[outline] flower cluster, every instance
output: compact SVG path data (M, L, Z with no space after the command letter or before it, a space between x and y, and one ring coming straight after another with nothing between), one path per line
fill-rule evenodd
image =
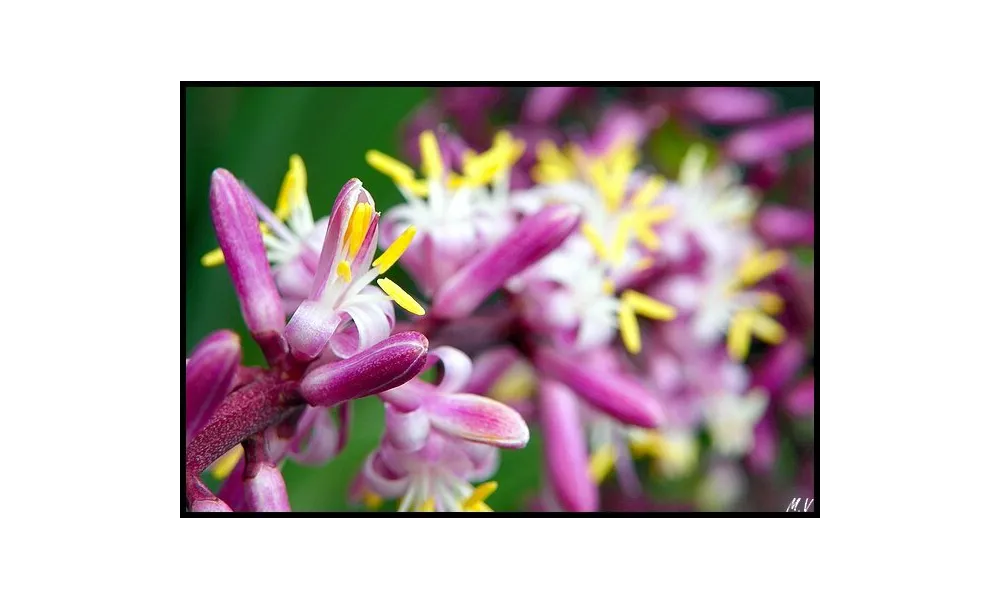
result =
M346 443L353 399L376 394L385 406L384 434L352 484L352 499L373 508L392 498L400 511L487 511L502 450L521 449L529 443L529 423L537 424L544 457L544 483L534 507L544 510L591 511L616 508L609 487L635 501L653 485L689 489L680 506L709 510L734 508L746 495L747 472L768 473L778 461L783 432L813 412L813 385L809 364L812 323L812 277L790 250L813 245L812 210L791 204L761 206L764 194L789 188L796 168L789 155L812 140L812 114L796 113L773 119L774 101L761 91L737 88L642 90L603 109L593 127L556 128L556 117L595 105L591 89L534 88L521 101L496 88L453 88L419 109L407 128L407 161L375 148L364 156L369 166L393 182L403 200L382 213L359 179L347 181L325 216L314 223L303 159L292 156L273 211L233 175L219 168L213 175L209 198L220 248L203 256L202 265L228 267L248 329L268 360L268 368L240 366L240 342L232 332L214 332L196 347L187 363L187 500L190 511L290 510L279 466L286 460L315 465L334 459ZM706 123L743 126L720 145L703 138L688 140L674 165L664 165L642 154L651 134L671 126L692 129ZM413 296L385 275L398 262L418 287ZM521 116L501 129L485 116L518 109ZM213 494L201 479L206 469L225 483ZM409 318L396 322L397 305ZM809 462L808 452L791 456Z

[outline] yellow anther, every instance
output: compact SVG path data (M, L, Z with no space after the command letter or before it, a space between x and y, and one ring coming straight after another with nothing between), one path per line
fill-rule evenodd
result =
M621 263L624 258L625 252L627 248L629 239L629 233L633 223L631 215L624 217L620 220L616 229L614 238L612 242L611 255L611 259L616 265Z
M635 271L641 271L649 268L654 265L655 261L654 257L650 256L645 256L640 259L635 263L634 268ZM642 240L640 235L640 237L640 243Z
M575 167L572 161L564 155L552 141L548 140L544 140L539 142L536 148L536 152L539 162L555 165L565 170L568 170L571 175L575 171Z
M614 446L607 444L602 446L590 457L589 466L589 473L592 480L599 484L606 478L614 466L615 454Z
M485 506L484 502L491 494L495 492L499 484L495 481L488 481L477 486L473 491L469 498L464 501L462 506L464 510L473 510L481 505Z
M666 438L654 431L643 431L641 434L631 439L629 443L631 453L636 458L641 458L647 456L655 458L661 458L668 452L668 443Z
M289 160L289 168L282 182L275 210L275 216L282 221L286 221L295 207L306 199L306 172L304 162L298 154L291 156Z
M350 266L347 261L341 260L336 266L336 273L338 277L349 283L352 279L352 275Z
M606 294L610 295L614 294L615 290L615 286L614 282L610 279L605 279L602 283L602 289Z
M644 208L650 205L663 190L666 182L661 176L650 176L638 191L632 196L632 206L635 208Z
M363 494L363 502L366 508L370 510L376 510L380 508L383 503L382 497L370 491L366 490Z
M394 241L390 245L383 253L383 254L373 261L372 266L378 268L380 274L383 274L396 263L406 250L411 242L416 232L416 228L412 225L407 227L399 237Z
M754 320L754 311L750 309L746 309L737 312L731 319L728 335L727 344L729 355L735 360L744 360L748 355L751 342L751 332Z
M434 498L432 497L426 500L418 507L417 512L434 512L435 504Z
M402 308L416 315L421 316L425 314L425 310L406 292L395 283L387 278L381 278L376 281L377 285L393 300Z
M782 325L770 317L760 312L755 311L752 316L751 329L753 333L760 339L770 344L779 344L785 339L786 333Z
M532 397L537 385L537 381L533 369L518 361L502 375L490 389L488 396L501 402L508 402Z
M659 249L661 245L661 241L654 231L651 228L644 224L637 224L634 231L637 239L645 248L651 251L655 251Z
M358 202L354 207L351 215L349 219L347 230L345 234L345 240L347 244L348 256L352 258L356 255L364 239L367 232L373 211L372 206L365 202Z
M396 181L397 185L407 190L417 196L425 198L429 195L429 187L426 181L423 180L407 179L405 180L400 180Z
M229 476L232 471L236 467L243 455L242 445L236 445L225 454L214 462L210 468L210 473L215 479L220 480L224 479Z
M619 303L618 320L619 328L623 344L628 351L633 354L638 354L641 349L641 337L637 317L634 308L629 304L625 302Z
M423 171L428 178L436 179L442 176L444 172L444 166L438 143L434 133L428 130L421 133L419 137L419 144L422 160Z
M748 286L753 285L782 268L787 263L787 256L783 251L777 250L771 250L761 253L753 253L743 261L738 270L738 276L743 285Z
M217 248L205 254L201 257L200 262L203 267L213 267L223 265L225 260L221 248Z
M642 222L647 225L657 224L665 221L672 217L675 211L675 206L663 205L644 210L639 213L637 217Z
M531 173L534 180L539 183L545 184L562 182L572 178L574 173L573 168L567 168L561 165L550 163L543 163L539 162L532 169Z
M626 290L621 297L622 302L628 305L638 314L651 319L660 320L670 320L676 318L677 312L675 308L659 301L644 294L631 290Z
M773 292L758 292L758 303L764 312L771 315L776 315L781 313L784 308L784 302L781 296Z
M599 259L604 260L608 260L609 256L608 250L595 227L589 223L583 223L581 227L581 231L585 237L592 246Z
M398 183L402 181L411 181L416 177L413 169L400 161L376 150L370 150L365 155L366 161L371 167L388 176Z

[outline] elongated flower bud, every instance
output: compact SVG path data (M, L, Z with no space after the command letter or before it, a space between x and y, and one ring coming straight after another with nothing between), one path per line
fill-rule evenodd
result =
M261 434L257 434L243 443L247 464L244 474L244 489L248 506L253 512L289 512L290 508L285 483L280 472L267 455L265 437Z
M790 207L780 206L767 206L760 209L756 217L755 228L768 245L783 247L795 245L810 245L814 242L815 230L814 216L811 212Z
M596 485L590 476L588 468L589 459L576 399L570 390L560 383L550 380L544 380L540 387L539 401L544 453L549 479L559 504L568 511L585 512L597 510L598 501Z
M257 219L243 187L230 172L224 169L217 169L213 172L210 193L211 215L220 245L238 297L243 317L254 338L260 343L269 361L285 352L285 343L281 335L284 325L284 313L276 286L271 274Z
M492 293L498 289L510 278L520 273L540 260L557 248L577 229L580 219L580 210L575 206L563 204L550 206L526 218L506 237L489 249L480 254L445 282L435 296L431 313L437 317L454 319L468 316Z
M684 97L686 108L705 121L714 124L735 124L765 117L773 111L775 103L773 97L768 93L759 89L743 87L696 87L688 90Z
M300 389L307 402L315 406L332 406L345 401L378 393L401 385L416 376L424 366L428 349L428 341L422 334L415 332L404 332L395 335L347 359L320 366L309 373L303 378Z
M240 339L233 331L221 330L207 336L195 348L186 366L185 408L186 426L186 443L190 441L204 426L210 419L225 397L231 386L241 358Z
M725 153L735 161L743 163L756 163L788 152L811 142L814 137L814 114L810 111L787 116L773 122L743 130L735 134L725 142Z
M546 86L533 88L528 93L522 107L522 120L529 123L542 124L553 121L580 88L571 87Z
M537 352L535 359L536 365L545 373L564 384L595 408L624 423L646 428L658 428L664 417L663 410L658 402L642 385L622 374L610 370L597 372L572 356L549 348L544 348Z
M769 349L760 363L754 367L752 387L759 387L765 389L771 398L776 398L806 361L806 351L803 343L796 339L790 339L784 343Z
M189 507L192 512L233 512L229 505L214 495L195 474L188 473L186 484L186 494Z

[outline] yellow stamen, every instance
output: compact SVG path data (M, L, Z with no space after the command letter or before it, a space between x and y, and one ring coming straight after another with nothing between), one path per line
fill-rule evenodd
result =
M632 453L635 458L641 458L647 456L655 458L661 458L668 452L668 443L665 437L654 431L643 431L642 434L630 440L629 446Z
M787 257L785 253L779 250L771 250L763 253L755 253L748 257L740 266L738 272L738 277L745 286L753 285L782 268L787 263Z
M370 510L376 510L380 508L383 503L382 497L370 491L366 490L363 494L363 502L366 508Z
M760 312L754 312L752 315L751 327L752 333L762 340L770 344L780 344L785 338L786 333L782 325L770 317Z
M416 228L411 225L406 228L403 232L372 264L373 267L377 267L380 274L383 274L396 263L406 250L411 242L416 232Z
M733 317L731 321L728 334L727 345L730 356L735 360L743 360L748 356L751 340L751 331L754 319L754 310L745 309L737 312Z
M424 198L428 196L429 192L429 188L427 182L422 180L408 179L396 181L397 185L409 191L415 195Z
M646 225L642 224L637 224L635 230L636 237L645 248L651 251L655 251L659 249L661 245L661 241L654 231Z
M588 241L593 247L599 259L604 260L608 260L608 251L598 232L594 226L589 223L584 223L581 227L581 231Z
M767 314L774 315L780 314L783 310L784 306L784 302L781 296L773 292L759 292L758 301L759 305Z
M352 279L352 275L349 263L347 261L341 260L336 267L336 273L340 278L349 283Z
M642 222L648 225L657 224L665 221L672 217L675 211L675 206L662 205L644 210L640 214L640 218Z
M397 182L410 180L414 179L415 175L414 171L410 167L398 160L376 150L370 150L365 154L366 161L371 167L388 176Z
M423 170L427 177L433 179L440 178L444 172L444 166L438 143L436 137L433 132L428 130L421 133L419 137L419 144L422 160L422 164Z
M612 243L611 256L612 261L616 264L620 264L623 260L629 239L629 231L633 222L631 216L626 216L620 220L615 232L615 236Z
M418 507L417 512L434 512L435 503L434 498L429 498Z
M356 255L362 243L367 232L373 211L371 205L365 202L358 202L355 206L350 217L345 237L347 244L348 252L348 256L352 258Z
M543 184L558 183L572 178L574 171L570 168L566 168L560 165L549 163L542 163L540 162L533 167L531 173L535 181Z
M665 180L659 176L651 176L633 196L632 201L633 208L644 208L650 205L665 187Z
M393 300L402 308L416 315L421 316L425 314L425 310L406 292L395 283L387 278L381 278L376 281L380 288Z
M574 163L563 154L553 142L548 140L544 140L537 145L536 151L539 162L549 164L560 167L561 169L569 171L570 175L575 171Z
M615 290L615 286L614 282L610 279L605 279L602 283L602 289L606 294L610 295L614 294Z
M641 271L650 268L655 262L654 257L650 256L646 256L635 262L634 268L635 271ZM640 237L640 241L642 241L641 236Z
M488 397L492 398L501 402L508 402L532 397L537 384L533 369L522 363L518 362L508 369L496 382L491 388Z
M499 487L497 481L488 481L477 486L473 491L469 498L464 501L463 506L463 510L471 510L482 504L484 505L484 501Z
M280 221L287 221L292 211L299 203L304 201L306 196L306 172L304 162L298 154L291 156L289 160L289 168L283 180L276 206L275 215Z
M626 350L633 354L637 354L641 349L641 337L638 322L634 308L629 304L625 302L621 302L619 306L618 318L621 337Z
M651 319L662 320L670 320L676 318L677 312L675 308L659 301L644 294L631 290L626 290L621 297L622 301L629 306L638 314Z
M224 264L224 256L221 248L217 248L201 256L200 264L204 267L214 267Z
M612 445L608 444L602 446L590 457L589 466L589 473L592 480L599 484L606 478L614 466L615 452Z
M243 450L242 445L236 445L225 454L214 462L210 468L210 473L215 479L220 480L224 479L229 476L232 471L236 467L243 455Z

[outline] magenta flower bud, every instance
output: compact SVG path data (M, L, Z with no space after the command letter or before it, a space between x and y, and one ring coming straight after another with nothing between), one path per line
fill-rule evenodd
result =
M806 416L812 413L814 409L815 389L815 383L814 376L810 375L802 380L791 389L785 399L785 407L793 416L800 417Z
M542 124L554 120L573 97L579 87L562 87L548 86L546 87L536 87L529 90L522 106L522 121L537 124Z
M751 388L765 388L770 398L777 398L780 392L785 388L805 362L806 358L806 350L802 341L791 337L786 342L769 349L761 361L753 368L753 380Z
M623 423L645 428L659 428L664 418L663 410L658 401L640 384L623 374L608 370L596 370L572 355L549 348L543 348L535 354L535 364L545 373L566 385L590 405Z
M813 245L815 230L814 214L812 212L785 206L773 205L763 206L758 212L755 223L755 228L768 245L773 246L785 247L795 245Z
M666 112L662 107L652 106L642 110L630 106L626 104L619 103L612 105L606 109L589 142L584 145L587 152L592 155L602 154L622 143L641 145L651 132L655 130L664 120L667 116Z
M491 248L479 254L465 266L444 282L436 294L431 312L434 316L453 319L468 316L492 293L498 289L510 278L520 273L546 256L561 245L579 226L580 210L572 205L562 204L549 206L521 221L515 229Z
M193 474L188 474L186 482L186 494L189 507L191 512L233 512L232 508L225 502L221 500L212 493L197 476Z
M770 123L746 129L735 134L726 141L724 146L726 154L735 161L743 163L756 163L788 152L811 142L814 137L814 114L810 112L793 114Z
M591 479L588 468L589 458L576 399L571 391L562 384L546 379L540 385L539 405L540 419L543 436L543 448L549 479L559 504L567 510L575 512L594 512L598 505L598 494L595 482Z
M773 97L763 90L743 87L696 87L688 90L683 97L688 110L704 121L715 124L735 124L761 118L771 114L775 105Z
M426 409L430 422L435 429L458 438L502 448L516 449L525 447L529 440L529 429L521 415L511 407L486 397L466 393L436 394L432 400L426 403Z
M379 393L403 384L419 374L425 363L428 350L428 340L421 334L413 331L396 334L347 359L322 365L309 372L302 380L300 390L306 401L313 406L331 406L353 399Z
M285 343L281 335L285 325L284 312L277 289L271 273L257 219L244 188L229 171L220 168L213 171L210 192L211 215L220 245L238 297L243 317L253 336L261 345L269 360L285 352Z
M263 434L257 434L243 443L247 462L243 477L245 496L249 509L254 512L290 512L290 508L285 483L280 472L267 455L266 445Z
M232 385L241 357L240 341L238 335L231 331L223 330L210 334L197 345L186 365L185 409L186 425L186 443L193 439L209 421L225 397Z

